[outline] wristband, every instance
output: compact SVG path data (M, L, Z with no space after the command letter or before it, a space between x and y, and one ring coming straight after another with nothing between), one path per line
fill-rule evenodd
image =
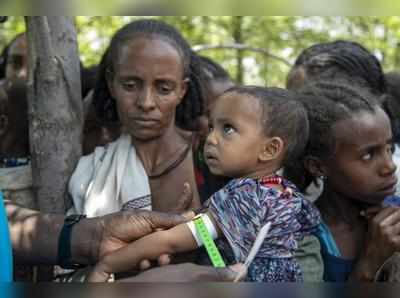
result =
M86 218L86 215L70 215L65 218L63 227L59 236L58 245L58 249L57 262L59 266L65 269L78 269L86 266L85 265L75 264L72 262L71 245L71 239L72 229L74 225L78 223L81 219Z
M214 242L207 228L207 225L204 223L202 214L195 217L193 221L196 229L196 232L200 235L200 239L201 239L212 263L214 267L226 267L226 266L221 255L220 255L219 251ZM210 222L212 222L208 218L207 218ZM215 229L211 223L211 226ZM204 216L205 217L207 217L207 215Z

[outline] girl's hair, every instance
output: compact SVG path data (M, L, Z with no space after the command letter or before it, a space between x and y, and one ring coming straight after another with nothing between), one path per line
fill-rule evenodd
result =
M349 119L358 113L363 111L375 113L376 109L380 106L374 95L349 86L349 85L343 82L328 82L321 81L308 85L299 91L299 99L304 105L308 113L308 117L310 125L310 135L303 156L285 168L285 176L296 184L302 192L313 182L317 182L315 178L304 166L304 158L308 156L314 156L322 159L333 155L336 147L336 142L332 128L335 123L342 120Z
M123 27L114 35L108 48L104 54L100 62L97 82L94 91L94 103L98 115L101 120L108 122L114 122L119 121L116 106L116 101L112 98L107 85L106 76L106 72L114 73L114 61L119 54L122 46L138 37L154 37L159 38L166 42L175 48L181 57L183 64L184 75L189 78L188 89L181 103L177 106L176 113L176 124L184 129L194 129L195 125L194 120L203 113L203 82L204 78L198 57L192 50L187 42L175 28L161 21L150 19L142 19L128 24Z
M289 74L287 83L287 87L291 89L296 89L300 87L305 83L311 83L319 80L326 81L342 81L346 80L350 84L360 87L379 97L378 99L381 103L383 108L390 118L394 139L396 143L400 143L400 106L390 94L387 94L389 88L379 60L374 55L361 45L355 42L339 40L339 41L316 44L306 49L300 54L295 63L294 67Z
M25 35L25 33L24 32L15 36L8 44L3 50L1 54L0 55L0 79L6 78L5 77L6 73L6 69L8 61L8 55L10 47L14 44L13 43L21 37Z
M340 40L339 41L316 44L306 49L300 54L295 63L294 67L290 73L288 79L288 88L291 85L296 85L296 75L301 80L307 81L310 77L314 77L313 80L317 79L328 80L334 80L338 79L345 80L350 79L359 86L368 88L370 92L379 95L386 93L386 86L384 76L380 62L374 55L361 45L355 42Z
M282 166L289 164L301 156L305 147L309 134L309 126L307 113L302 103L296 99L296 94L288 90L274 87L242 86L236 86L227 90L224 94L233 92L234 93L246 95L258 99L262 107L262 119L265 135L281 137L286 144L286 149L285 156L282 163Z

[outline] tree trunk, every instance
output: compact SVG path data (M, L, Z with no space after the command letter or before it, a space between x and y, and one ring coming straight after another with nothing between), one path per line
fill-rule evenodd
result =
M35 16L26 18L28 42L29 46L28 113L29 117L31 154L34 191L37 199L39 209L44 212L64 213L71 204L66 194L68 181L81 155L81 139L83 120L83 110L81 96L80 70L76 32L72 18L60 16Z
M235 43L238 44L242 44L243 42L242 29L243 16L236 16L234 17L233 18L233 38ZM236 82L239 84L243 84L243 52L239 49L236 54L237 66L236 78Z

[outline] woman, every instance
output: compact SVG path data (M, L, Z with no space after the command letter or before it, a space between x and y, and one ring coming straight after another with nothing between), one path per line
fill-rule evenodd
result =
M197 58L192 52L188 44L174 28L162 22L154 20L138 20L127 25L118 31L113 38L100 63L99 78L94 91L94 102L99 117L105 121L121 122L122 134L118 140L103 148L97 148L93 154L82 158L71 179L69 189L74 202L74 212L97 216L125 209L135 208L162 211L182 211L187 208L200 208L200 202L195 180L192 151L192 133L188 130L194 128L194 120L202 113L201 70L197 64ZM189 183L194 194L190 206L183 206L179 200L184 190L184 182Z

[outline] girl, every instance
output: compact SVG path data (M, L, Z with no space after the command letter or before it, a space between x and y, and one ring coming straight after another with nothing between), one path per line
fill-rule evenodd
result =
M310 137L303 157L285 169L287 177L292 179L303 191L313 181L318 178L323 182L323 192L317 200L316 204L320 211L324 222L316 235L320 238L325 266L324 279L328 281L345 281L349 279L366 280L372 281L376 272L386 259L400 249L400 209L392 207L381 207L385 198L395 193L397 180L395 175L396 167L392 160L393 147L392 132L389 118L372 95L350 87L346 84L319 82L302 90L302 100L308 112L310 124Z
M383 72L382 67L377 57L371 52L360 44L355 42L343 40L316 44L302 51L296 60L295 64L288 76L287 81L287 88L291 90L296 90L307 84L321 80L328 81L342 81L366 90L374 95L380 101L383 108L390 118L394 140L396 144L396 150L395 155L399 155L400 129L400 111L395 97L389 95L388 83ZM306 197L315 200L321 193L322 189L315 187L319 185L312 184L308 190ZM400 159L395 159L396 166L400 163ZM396 174L399 179L400 173L399 168Z
M302 281L302 274L300 268L293 256L298 241L319 225L319 214L313 206L303 198L292 183L276 175L277 171L302 153L308 136L308 125L307 116L303 106L295 100L293 94L283 89L255 87L234 87L226 92L217 100L210 117L210 132L206 140L204 156L210 169L213 174L235 178L210 198L207 213L202 216L214 238L225 236L238 263L244 261L261 227L268 223L272 226L270 231L248 272L248 280L253 281L283 282L288 281ZM88 281L106 281L111 273L124 271L134 268L142 259L154 259L165 253L171 254L197 248L201 243L192 222L164 231L160 231L145 237L132 244L127 248L105 257L94 269Z

